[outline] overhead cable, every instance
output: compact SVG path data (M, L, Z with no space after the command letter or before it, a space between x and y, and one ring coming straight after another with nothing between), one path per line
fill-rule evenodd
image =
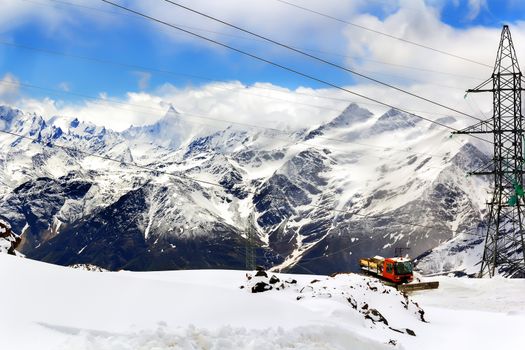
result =
M310 48L300 48L303 50L327 55L347 58L352 59L357 59L374 63L384 65L407 69L416 71L420 71L445 75L465 79L482 81L485 79L448 72L445 72L427 68L404 65L395 63L376 60L360 57L346 55L338 52L332 52ZM141 18L133 15L120 12L108 11L100 8L92 7L60 0L47 0L62 5L67 5L73 7L78 7L84 9L103 13L115 16L126 15L139 20ZM190 26L180 25L182 27L199 31L211 33L218 35L244 40L251 41L263 42L263 40L247 36L239 36L228 33L211 30L203 28L199 28ZM23 1L30 2L38 5L55 7L52 4L39 2L34 0L21 0Z
M140 12L115 3L107 0L102 0L102 1L114 6L143 17L160 24L165 25L188 34L231 50L276 67L306 78L334 88L340 90L393 109L435 124L453 131L458 131L458 130L443 123L412 113L400 108L371 97L361 94L327 81L299 71L256 55L231 46L218 41L190 31L179 27L159 19ZM472 135L468 135L472 137L488 143L492 143L491 141Z
M180 179L203 184L224 189L223 185L211 181L193 178L180 173L173 173L166 171L125 161L121 159L112 158L106 155L102 155L92 152L80 150L73 147L61 145L51 141L46 141L36 138L5 130L0 129L0 133L6 134L33 142L50 148L54 147L62 149L67 151L74 152L120 164L146 171L156 174L160 174ZM367 218L368 216L334 208L328 208L320 205L310 204L303 204L303 206L326 210L330 212L335 212L354 215ZM408 222L394 218L395 222L415 227L430 228L438 228L438 227ZM267 197L274 199L287 200L289 199L283 196L268 195ZM254 195L259 194L255 191L245 191ZM389 216L374 216L370 218L388 217L392 218Z
M129 63L88 56L79 55L53 50L0 40L0 45L51 55L93 62L99 64L118 66L120 67L147 71L153 73L173 76L184 77L217 83L224 83L228 84L232 81L217 79L210 77L203 76L157 68ZM356 101L340 98L328 96L324 96L317 94L311 94L297 91L289 92L282 89L265 86L260 86L252 85L250 89L273 91L283 93L313 97L325 100L341 101L351 103ZM247 94L256 95L251 93L246 93L244 86L241 88L236 88L220 87L214 86L213 89L232 90L237 90ZM301 104L316 108L330 110L334 109L322 106L318 106L305 103L289 101L293 104ZM412 112L416 112L440 115L444 116L446 114L426 111L421 111L410 109L406 109ZM284 100L271 96L262 96L269 99ZM366 102L359 102L365 104L370 104ZM429 84L433 86L438 84ZM445 87L441 85L439 87Z
M65 91L48 88L26 83L16 82L0 79L0 84L10 85L42 90L56 94L63 94L86 98L87 99L101 103L93 102L100 105L113 104L134 107L159 112L167 112L164 109L134 104L106 98L98 97L77 93L70 91ZM180 117L187 119L187 116L230 125L236 125L249 128L264 130L272 132L276 132L285 136L291 136L289 132L280 129L254 124L240 122L212 117L207 115L190 112L183 112ZM441 158L446 155L433 154L422 152L417 152L391 147L386 147L359 142L345 140L319 135L315 137L318 139L337 142L345 144L349 144L369 148L379 149L388 151L392 150L396 153L404 153L415 156L420 155ZM284 141L290 141L290 139L278 138L274 136L264 135L262 137ZM330 146L324 146L323 149L345 151L346 149ZM319 149L312 145L304 144L304 147ZM113 106L109 107L126 111L130 110ZM387 159L373 154L372 157L380 159ZM207 125L209 124L197 123L193 121L189 121L190 123Z
M171 0L163 0L163 1L196 14L207 18L225 25L248 34L297 53L327 65L337 68L355 75L373 82L387 87L406 94L416 98L462 115L480 121L480 119L469 114L443 104L412 92L361 73L353 69L348 68L336 63L324 59L278 41L256 33L210 15L175 2ZM110 3L108 1L102 0L104 1Z
M383 32L370 28L364 26L359 24L347 21L303 6L283 0L274 0L276 1L308 12L313 13L338 22L350 25L357 28L364 30L402 42L432 51L438 53L459 59L468 62L493 69L493 66L485 63L479 62L475 60L452 53L442 50L438 49L419 43L403 38L399 37Z

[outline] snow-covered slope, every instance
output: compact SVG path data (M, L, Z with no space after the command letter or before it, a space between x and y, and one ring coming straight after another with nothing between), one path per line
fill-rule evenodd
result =
M373 279L353 274L344 274L333 277L322 276L277 274L268 278L252 276L248 281L246 271L202 270L167 272L93 272L78 270L0 254L0 280L10 282L2 285L2 311L0 315L0 348L12 350L38 349L42 350L91 349L104 350L127 349L189 349L267 350L290 349L320 350L359 349L518 349L522 343L522 330L525 325L525 299L523 293L525 281L496 278L490 280L439 278L441 289L418 292L409 298ZM275 287L269 291L251 294L250 286L271 278Z
M474 277L478 275L481 267L480 263L483 257L484 239L486 233L485 230L479 230L472 232L463 232L450 240L427 252L418 257L415 261L417 270L421 273L427 275L451 275L459 277L467 276ZM502 275L507 276L509 275L503 271L498 270L496 273L501 272Z
M467 230L475 229L483 214L485 179L466 178L465 173L486 162L489 158L476 147L462 139L451 138L448 131L393 110L378 115L352 103L340 116L325 124L286 133L275 130L233 126L212 130L199 124L195 125L183 114L171 108L164 119L151 126L135 127L119 133L73 119L55 117L47 121L38 116L2 107L0 117L4 129L37 139L41 143L4 134L0 135L0 218L8 220L23 237L21 249L31 257L64 265L91 264L110 269L167 269L196 267L238 268L244 265L244 249L247 228L251 226L256 230L258 264L291 271L325 273L356 270L358 256L393 255L396 247L409 247L412 256L416 256ZM454 118L448 118L445 123L461 127ZM148 171L133 164L154 169Z

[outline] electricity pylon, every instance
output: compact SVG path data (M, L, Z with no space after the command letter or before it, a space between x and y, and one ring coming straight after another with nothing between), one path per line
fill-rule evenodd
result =
M256 239L255 237L254 218L252 212L247 219L246 231L245 252L245 266L247 270L255 270L256 266L256 247L255 243Z
M513 44L509 27L505 24L502 30L500 43L492 77L475 88L466 93L493 92L493 117L455 133L460 134L493 134L494 154L492 161L477 171L470 173L476 175L493 175L494 185L492 199L489 203L489 212L487 230L480 272L480 277L488 276L492 278L498 270L508 276L525 277L525 251L523 218L524 212L524 182L523 178L524 166L523 152L524 140L522 105L522 76Z

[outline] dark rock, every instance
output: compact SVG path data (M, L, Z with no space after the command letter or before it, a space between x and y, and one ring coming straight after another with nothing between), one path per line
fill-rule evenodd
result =
M313 290L313 287L309 286L307 286L303 287L300 291L300 293L307 292L313 292L314 288Z
M6 222L0 220L0 240L5 240L10 243L10 247L8 248L7 253L11 255L16 255L15 251L20 244L21 242L21 237L13 232L12 231L10 225Z
M365 316L365 319L369 319L374 323L379 322L383 323L388 326L388 322L384 316L377 310L372 308L373 309L366 310L366 312L364 312Z
M424 310L420 308L418 311L418 312L420 316L421 321L427 323L429 323L425 320L424 316L425 312Z
M399 333L403 334L406 333L401 330L391 327L388 328L394 331Z
M416 336L415 332L413 330L406 328L406 333L412 336Z
M402 300L401 302L404 306L405 309L409 309L408 308L410 301L407 294L405 293L402 294L405 300L404 303Z
M21 243L21 239L20 236L13 234L12 233L12 238L13 236L14 240L11 245L10 249L8 250L8 254L12 255L16 255L15 251L20 244Z
M275 284L281 281L280 280L279 278L278 278L274 275L272 275L269 281L270 284Z
M268 291L272 289L272 286L264 282L258 282L251 288L252 293L257 293L264 292Z
M257 277L268 277L267 273L263 270L258 270L255 275Z
M370 290L375 291L379 290L378 289L377 287L373 286L371 286L369 282L367 282L367 286L368 286Z
M351 305L353 309L357 310L357 303L352 297L348 297L350 298L347 298L347 300Z

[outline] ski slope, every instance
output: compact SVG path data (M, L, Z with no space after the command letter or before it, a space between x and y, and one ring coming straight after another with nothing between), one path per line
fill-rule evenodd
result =
M57 266L22 258L0 254L0 279L2 283L2 311L0 315L0 349L76 349L305 349L470 349L519 348L523 340L522 330L525 326L525 281L496 278L492 280L475 280L440 277L441 289L416 293L406 309L402 303L406 301L398 292L372 279L357 275L339 275L333 278L324 276L276 274L285 288L253 294L249 290L262 276L247 280L245 271L201 270L162 272L93 272ZM363 317L370 308L376 308L388 321L389 325ZM416 336L392 330L388 327L402 330L409 328ZM419 307L424 310L425 324L419 317Z

